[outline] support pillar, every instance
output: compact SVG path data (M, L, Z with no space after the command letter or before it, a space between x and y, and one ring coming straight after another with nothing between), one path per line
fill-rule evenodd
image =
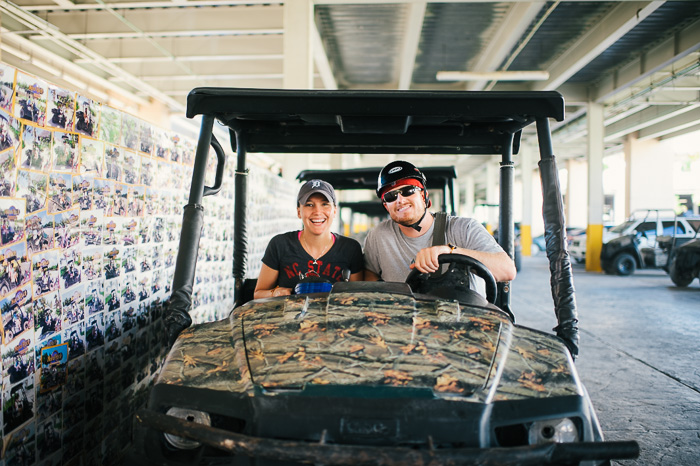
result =
M603 211L604 199L602 182L604 143L604 124L603 105L591 101L588 105L588 220L586 250L586 271L602 271L600 263L600 254L602 249L603 227Z
M635 135L629 135L625 141L624 148L626 167L625 217L627 217L636 210L649 209L674 209L676 204L673 187L673 167L674 163L673 156L660 153L659 141L655 139L643 140L638 140Z
M534 148L529 144L525 144L521 146L521 159L520 163L521 167L522 193L522 213L520 225L520 235L521 253L525 256L531 256L532 248L532 223L533 211L532 207L533 191L533 182L532 178L533 172L533 156Z

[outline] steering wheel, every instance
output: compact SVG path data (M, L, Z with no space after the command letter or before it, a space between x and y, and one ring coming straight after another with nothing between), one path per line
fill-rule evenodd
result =
M486 266L476 259L470 256L459 254L442 254L438 256L438 264L443 264L450 263L449 269L444 274L437 276L427 273L423 273L414 268L409 274L405 281L414 291L430 294L431 289L440 285L444 286L445 279L451 280L450 286L464 284L463 280L469 273L473 273L484 280L486 285L486 300L494 305L497 293L497 286L495 278ZM470 289L471 292L477 293ZM466 285L468 288L468 280Z

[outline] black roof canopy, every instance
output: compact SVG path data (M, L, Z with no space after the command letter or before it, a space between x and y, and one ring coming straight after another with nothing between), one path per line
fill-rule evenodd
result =
M213 115L223 124L236 131L248 152L299 153L489 154L504 153L504 148L512 144L513 153L517 153L521 129L542 117L564 120L564 104L562 96L557 92L458 92L424 91L345 91L196 88L188 95L187 116Z

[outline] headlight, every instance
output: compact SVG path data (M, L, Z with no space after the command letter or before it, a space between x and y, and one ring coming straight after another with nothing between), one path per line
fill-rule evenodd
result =
M572 420L568 418L555 419L542 421L535 421L529 428L529 444L542 444L550 442L562 443L575 442L579 440L578 429Z
M195 410L173 407L168 410L166 414L175 417L192 422L209 426L211 426L211 420L209 414L205 412ZM178 449L184 449L188 450L197 448L201 445L200 442L165 433L164 435L168 444Z

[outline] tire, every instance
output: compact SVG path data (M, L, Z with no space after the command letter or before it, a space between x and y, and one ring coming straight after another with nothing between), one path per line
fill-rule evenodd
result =
M636 271L637 265L635 258L631 254L627 253L619 253L615 258L612 265L612 269L615 274L622 276L627 276L632 274Z
M671 262L669 269L669 275L674 284L678 287L687 287L695 279L692 273L685 272L679 271L677 266L676 257L674 257Z

